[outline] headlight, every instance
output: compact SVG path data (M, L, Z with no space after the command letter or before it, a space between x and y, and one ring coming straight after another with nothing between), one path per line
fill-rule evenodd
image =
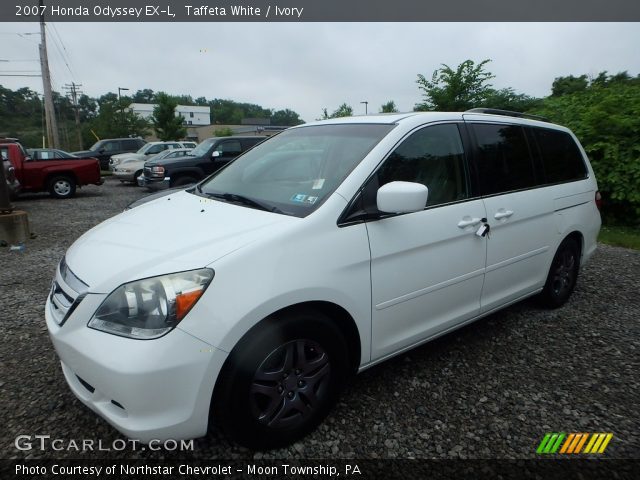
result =
M214 276L214 271L208 268L149 278L128 283L120 286L106 298L88 323L90 328L121 336L138 339L152 339L160 337L176 327L202 295Z

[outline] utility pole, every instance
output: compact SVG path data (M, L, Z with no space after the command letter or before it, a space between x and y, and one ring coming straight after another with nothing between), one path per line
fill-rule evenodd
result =
M123 129L126 127L125 123L124 108L121 102L121 91L128 91L129 89L130 88L122 87L118 87L118 102L121 112L121 122Z
M78 96L83 93L78 89L83 85L72 82L71 85L67 84L64 86L67 91L67 95L71 95L72 103L74 109L76 129L78 151L83 149L82 140L82 136L81 132L79 111Z
M39 0L40 9L42 13L40 16L40 22L41 42L39 48L42 74L44 91L45 115L47 127L47 133L49 148L58 148L60 143L52 95L51 81L47 55L45 29L44 15L43 0Z
M365 105L365 115L368 115L368 103L370 102L366 101L361 101L360 103Z

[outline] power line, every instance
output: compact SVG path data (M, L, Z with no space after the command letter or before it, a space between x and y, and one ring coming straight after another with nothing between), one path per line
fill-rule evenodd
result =
M58 31L56 25L55 27L55 23L51 24L61 45L63 50L66 55L66 58L69 64L73 63L72 62L68 51L63 41L61 36ZM72 74L72 77L75 77L71 68L69 65L67 65L71 74Z
M54 28L53 32L49 27L49 24L46 25L47 30L51 35L49 36L53 39L53 43L56 48L57 52L69 71L73 80L74 76L75 77L63 52L57 39L56 39L57 32ZM56 35L53 35L54 32Z

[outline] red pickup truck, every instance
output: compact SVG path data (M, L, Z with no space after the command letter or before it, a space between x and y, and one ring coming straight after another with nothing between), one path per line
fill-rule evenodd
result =
M33 192L48 191L53 198L69 198L75 195L76 188L87 184L101 185L104 181L100 174L100 166L98 160L94 158L82 158L50 159L43 160L31 159L19 142L7 143L0 141L0 154L3 160L9 160L15 169L15 175L21 185L21 192Z

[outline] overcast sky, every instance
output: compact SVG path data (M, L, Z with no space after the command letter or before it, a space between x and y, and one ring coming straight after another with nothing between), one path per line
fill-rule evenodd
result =
M415 82L418 72L428 77L443 63L454 67L468 58L478 62L488 58L493 61L486 68L496 76L492 81L495 88L512 87L518 92L534 96L548 96L554 78L560 76L626 71L635 76L640 72L640 24L636 23L226 23L48 23L48 46L54 91L62 91L64 83L80 83L85 94L96 97L124 86L132 92L145 88L175 94L184 94L256 103L266 108L295 110L306 122L318 118L325 107L331 112L344 102L352 106L355 114L364 114L363 101L368 101L369 113L377 112L385 101L394 100L400 111L409 111L422 98ZM0 61L0 72L25 72L39 69L38 52L39 35L24 35L39 32L38 23L0 23ZM41 78L0 76L0 84L13 90L25 86L42 93Z

